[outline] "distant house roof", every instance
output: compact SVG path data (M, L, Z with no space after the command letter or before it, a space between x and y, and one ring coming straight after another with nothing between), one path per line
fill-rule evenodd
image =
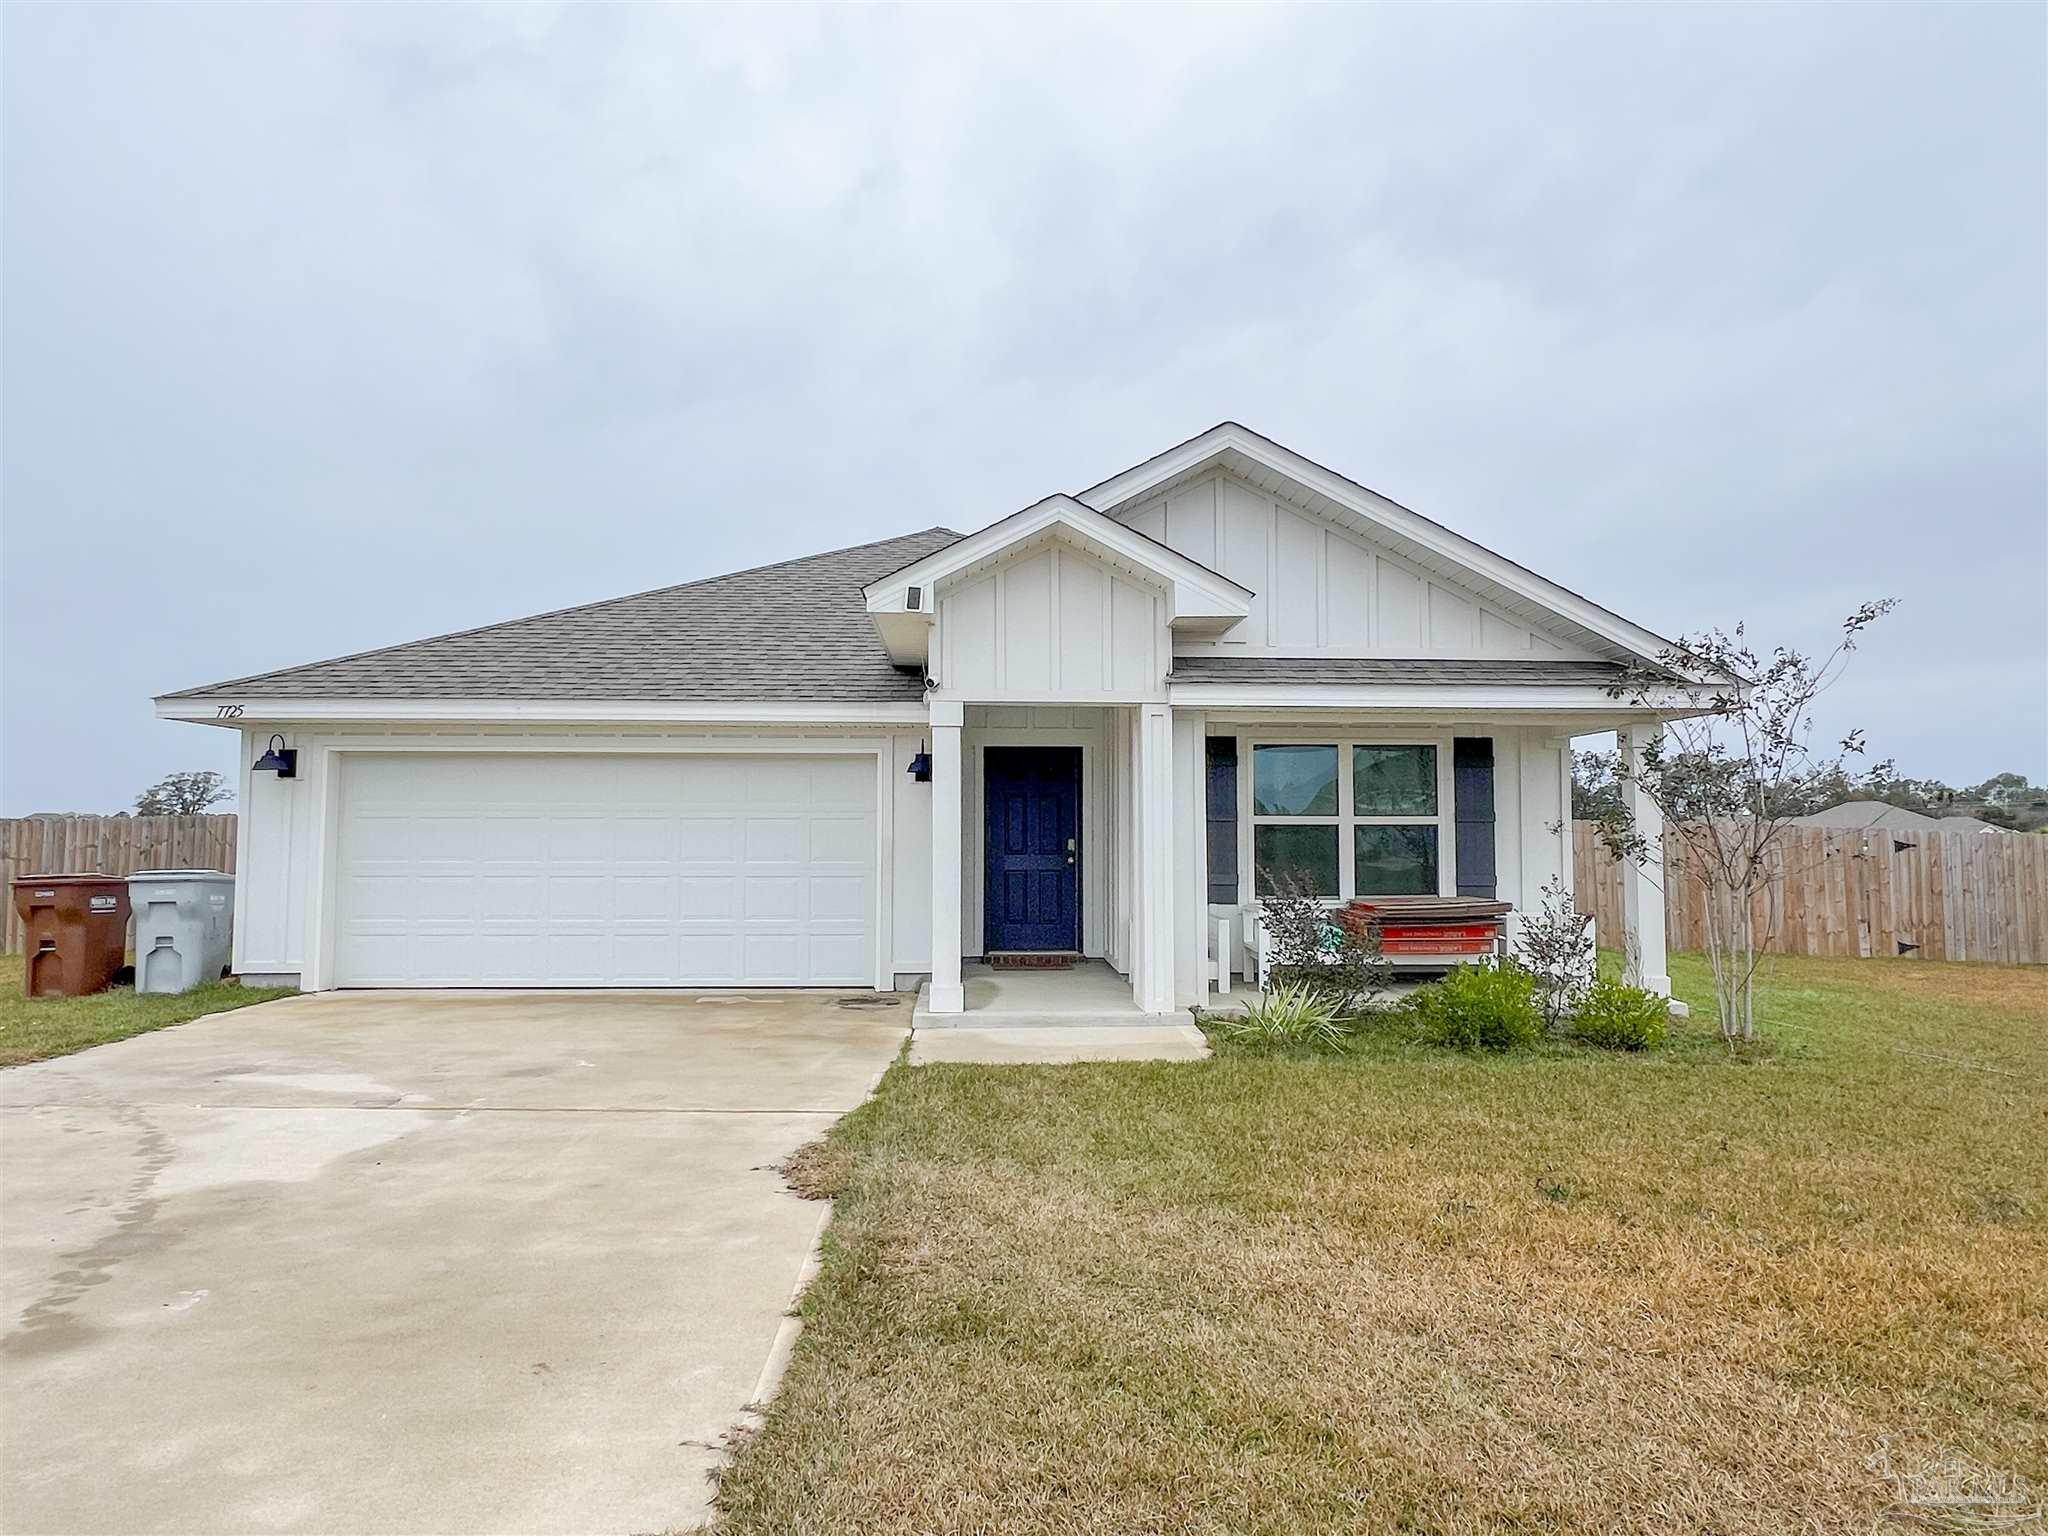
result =
M959 539L950 529L933 528L891 539L329 660L228 680L166 696L176 698L235 692L282 698L616 699L702 701L916 701L923 697L922 677L892 664L871 622L862 587Z
M1367 685L1390 684L1440 685L1608 686L1622 679L1627 669L1619 663L1594 660L1558 659L1431 658L1427 659L1330 657L1308 658L1203 656L1175 656L1168 681L1175 683L1194 683Z
M1793 818L1793 824L1852 829L1881 829L1889 831L1956 832L2001 832L2009 830L1971 817L1961 816L1935 817L1880 801L1860 800L1843 803L1805 817Z

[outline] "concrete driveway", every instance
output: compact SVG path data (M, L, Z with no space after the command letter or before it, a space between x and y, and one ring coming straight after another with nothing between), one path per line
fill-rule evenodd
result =
M847 1009L821 994L331 994L264 1004L0 1075L0 1528L10 1532L649 1532L688 1526L704 1516L720 1439L755 1395L826 1208L789 1195L773 1165L861 1101L904 1039L910 1007Z

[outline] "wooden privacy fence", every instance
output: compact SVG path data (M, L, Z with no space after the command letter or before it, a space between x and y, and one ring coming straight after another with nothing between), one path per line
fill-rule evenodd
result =
M1771 855L1775 879L1755 905L1757 932L1773 952L1842 957L1905 955L1933 959L2023 963L2048 961L2048 834L1892 831L1794 826L1783 829ZM1593 914L1602 943L1620 944L1623 926L1622 868L1599 840L1591 822L1574 823L1575 892L1579 909ZM1655 872L1664 888L1669 948L1698 951L1706 947L1704 882L1681 868ZM1682 845L1667 837L1667 851L1678 852Z
M1907 955L1934 959L2048 963L2048 835L1789 827L1772 855L1777 871L1772 890L1757 903L1758 928L1777 952L1841 957ZM0 820L0 882L6 886L4 915L0 915L0 953L20 952L23 932L12 901L12 880L32 873L79 872L124 875L140 870L179 868L234 870L237 817L223 814L179 817L76 817ZM1624 930L1621 868L1599 841L1590 822L1574 824L1575 889L1580 910L1591 911L1604 942L1618 943ZM1695 951L1706 947L1703 885L1682 870L1662 871L1670 948Z
M56 873L123 875L154 869L211 869L233 872L235 864L237 818L233 813L221 815L33 818L0 820L0 875L5 885L5 915L0 921L0 953L19 953L23 940L22 925L13 901L12 882L22 876Z

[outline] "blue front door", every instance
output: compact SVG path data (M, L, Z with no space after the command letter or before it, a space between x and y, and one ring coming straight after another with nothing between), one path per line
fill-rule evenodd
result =
M1079 822L1080 749L989 747L984 756L986 823L984 948L989 951L1078 951L1080 946Z

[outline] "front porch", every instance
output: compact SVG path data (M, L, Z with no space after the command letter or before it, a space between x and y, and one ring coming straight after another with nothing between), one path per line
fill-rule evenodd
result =
M1438 528L1417 544L1410 515L1276 460L1260 484L1240 479L1256 441L1226 429L1230 443L1153 483L1159 503L1122 484L1112 506L1052 496L868 585L867 606L895 664L922 669L931 738L918 770L930 792L930 979L918 1011L928 1021L1004 1015L1167 1018L1231 992L1246 968L1245 917L1261 893L1300 889L1334 905L1368 897L1479 898L1531 913L1555 881L1570 889L1571 736L1617 728L1645 740L1662 708L1619 701L1614 685L1631 663L1658 655L1656 639L1477 551L1436 549ZM1649 987L1666 992L1660 900L1633 889L1628 936ZM1096 965L1066 975L998 976L968 967L1002 952L1068 955ZM1638 829L1654 839L1653 818L1638 805Z
M1570 731L1521 713L1454 720L1415 711L1366 713L1323 709L1208 711L1156 705L953 704L931 703L932 971L915 1008L918 1028L1133 1027L1199 1009L1241 1010L1256 994L1257 952L1248 935L1258 889L1273 877L1310 881L1333 906L1363 895L1465 897L1509 903L1508 925L1543 903L1547 884L1570 881ZM1653 989L1663 974L1660 895L1642 874L1628 933L1612 937L1637 949ZM1001 953L1072 955L1067 969L1005 969L988 963Z

